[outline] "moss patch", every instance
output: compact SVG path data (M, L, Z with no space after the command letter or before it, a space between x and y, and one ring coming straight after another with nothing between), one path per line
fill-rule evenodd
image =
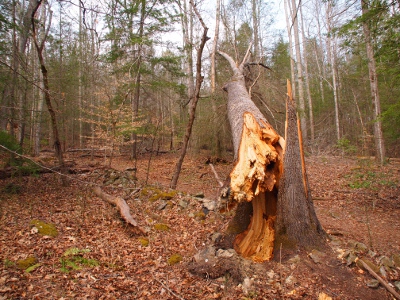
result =
M195 219L200 220L205 220L206 218L206 216L204 212L202 211L198 211L200 212L196 212L194 216L195 216Z
M154 229L158 230L159 231L169 231L170 229L171 228L167 225L162 223L158 223L154 225Z
M179 254L175 254L171 255L168 259L168 264L170 265L174 265L178 263L183 260L183 257Z
M35 226L38 230L38 233L42 235L54 237L56 237L58 236L58 232L54 224L48 223L46 223L42 221L34 219L30 222L31 226Z
M90 252L90 249L68 248L64 253L61 259L60 258L61 267L60 271L67 273L74 270L79 270L83 267L95 267L99 265L99 262L95 259L88 258L84 257L84 254Z
M33 256L30 256L25 259L19 260L17 262L17 266L20 270L21 269L25 270L34 265L37 263L37 259Z
M149 239L144 237L142 237L137 240L140 242L141 246L146 247L149 245Z
M165 200L169 200L176 196L177 192L177 191L174 190L169 192L165 192L159 191L154 193L149 199L150 202L152 202L156 201L160 199Z

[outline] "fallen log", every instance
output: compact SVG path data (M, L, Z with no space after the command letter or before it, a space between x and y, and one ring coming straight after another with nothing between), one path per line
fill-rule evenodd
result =
M93 188L93 191L98 197L107 202L114 205L119 209L121 216L128 224L132 225L135 233L138 234L144 235L145 231L140 227L138 225L135 219L131 216L129 207L125 200L123 198L110 195L106 193L98 186L97 186Z

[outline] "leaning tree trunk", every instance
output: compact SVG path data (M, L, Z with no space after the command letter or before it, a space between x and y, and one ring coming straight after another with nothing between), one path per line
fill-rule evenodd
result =
M297 158L301 159L297 125L293 129L291 122L287 129L290 146L285 146L286 142L272 127L253 102L245 86L243 71L248 55L247 53L239 68L231 57L225 53L219 53L229 61L234 74L232 80L225 85L224 89L228 94L228 116L232 132L235 157L235 165L230 175L230 191L229 200L239 202L236 213L229 225L224 236L219 243L222 248L233 248L244 257L250 258L255 261L262 261L271 260L277 240L281 244L284 236L285 240L295 241L290 245L307 246L310 239L306 235L306 240L297 239L298 232L294 229L299 227L305 232L307 227L310 232L316 233L318 237L322 231L315 214L308 188L299 189L299 187L307 187L307 183L303 159L300 163ZM288 105L294 109L294 120L297 122L294 103ZM289 110L290 120L292 120L293 110ZM303 193L305 197L298 195L293 193ZM283 151L288 151L287 156Z

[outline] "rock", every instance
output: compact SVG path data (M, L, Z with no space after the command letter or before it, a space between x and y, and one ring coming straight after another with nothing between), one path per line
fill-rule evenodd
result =
M189 202L187 200L183 199L182 198L179 202L179 206L185 209L186 208L188 207Z
M349 253L349 255L347 257L346 261L346 265L349 266L353 263L354 263L357 257L354 253Z
M242 285L242 289L244 293L244 294L248 294L250 291L254 282L254 278L249 279L251 278L246 277L243 282Z
M221 239L222 235L222 234L218 232L214 232L216 233L213 233L211 237L211 242L212 240L213 244Z
M216 210L215 209L217 205L216 201L207 199L208 200L203 201L203 206L210 211Z
M394 263L397 267L400 267L400 255L398 254L394 254L392 257L392 259Z
M379 287L379 281L375 279L371 279L373 280L369 280L366 284L368 287L373 288L374 288L374 289Z
M354 249L357 252L367 252L368 248L365 244L358 242L357 242Z
M317 250L314 249L309 255L309 256L314 262L315 263L320 263L324 261L326 256L326 254Z
M381 266L380 268L380 272L383 277L386 278L387 278L387 274L386 270L384 266Z
M353 240L348 240L347 245L348 248L350 248L354 249L356 246L357 242Z
M397 282L394 282L395 287L399 290L400 290L400 281L395 281Z
M194 255L194 258L197 263L201 263L199 262L205 263L203 262L207 263L210 262L211 264L214 260L215 262L215 253L216 251L214 246L210 245L209 246L200 251Z
M271 269L271 270L267 272L267 276L271 279L273 279L275 277L275 273L273 269Z
M291 264L296 264L300 262L300 258L299 255L297 255L293 257L288 260L288 263Z
M285 283L287 286L291 286L295 284L297 281L295 277L291 275L289 276L285 279Z
M385 256L381 256L383 257L380 257L380 264L385 267L390 268L394 268L395 266L394 262L389 258Z
M225 250L221 249L218 249L216 255L218 257L224 258L228 258L233 257L236 253L234 249L229 249Z
M162 210L165 209L166 205L167 207L167 203L168 202L164 201L157 207L158 210Z
M332 300L332 297L331 297L326 294L322 292L322 294L321 292L318 296L318 300Z
M203 192L199 192L193 195L195 196L193 197L198 198L204 198L205 196Z

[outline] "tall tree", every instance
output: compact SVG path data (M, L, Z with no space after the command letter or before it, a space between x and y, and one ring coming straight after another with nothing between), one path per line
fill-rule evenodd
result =
M50 115L51 121L51 126L53 134L55 153L61 168L63 171L64 165L63 153L62 151L57 122L57 116L52 104L50 88L48 76L48 70L47 70L43 54L44 49L46 40L48 36L48 31L50 27L51 21L51 13L49 19L49 25L47 28L42 40L40 42L37 35L37 27L36 25L37 21L35 17L37 11L41 5L44 5L42 0L38 0L33 9L31 18L32 30L32 36L34 44L36 49L41 70L42 74L44 92L44 96L48 111Z
M376 158L379 163L383 164L385 160L385 148L383 135L382 130L382 123L380 119L381 115L380 99L379 94L378 81L376 65L373 48L371 35L369 22L367 18L369 12L370 6L370 2L367 0L361 0L362 14L364 18L362 23L365 40L366 50L368 60L369 80L370 84L371 94L372 103L374 107L374 133L376 153Z
M183 162L186 155L188 144L191 136L193 125L195 118L197 104L200 97L200 91L202 83L204 78L202 74L202 57L204 48L206 43L209 38L207 36L208 29L205 24L195 5L192 0L189 1L198 18L200 22L203 29L203 33L201 39L200 44L197 51L196 66L196 80L195 89L193 97L189 103L189 120L187 124L182 147L180 155L175 167L174 173L171 182L170 186L173 190L176 188Z
M294 38L294 44L296 55L296 60L297 78L299 97L298 95L299 107L300 119L303 137L307 142L307 134L306 111L304 93L304 80L302 59L301 50L300 38L299 19L299 11L301 3L297 5L295 0L290 0L291 2L290 4L288 0L288 6L290 9L290 16L291 24L290 29L290 34L293 34Z
M326 2L326 18L328 35L327 38L327 48L328 56L330 63L332 78L332 86L334 102L335 122L336 134L336 138L338 141L341 137L340 130L339 107L339 102L338 89L337 78L338 78L337 74L336 57L335 58L336 52L336 45L334 36L333 31L333 26L334 28L333 22L334 14L332 4L332 0Z

